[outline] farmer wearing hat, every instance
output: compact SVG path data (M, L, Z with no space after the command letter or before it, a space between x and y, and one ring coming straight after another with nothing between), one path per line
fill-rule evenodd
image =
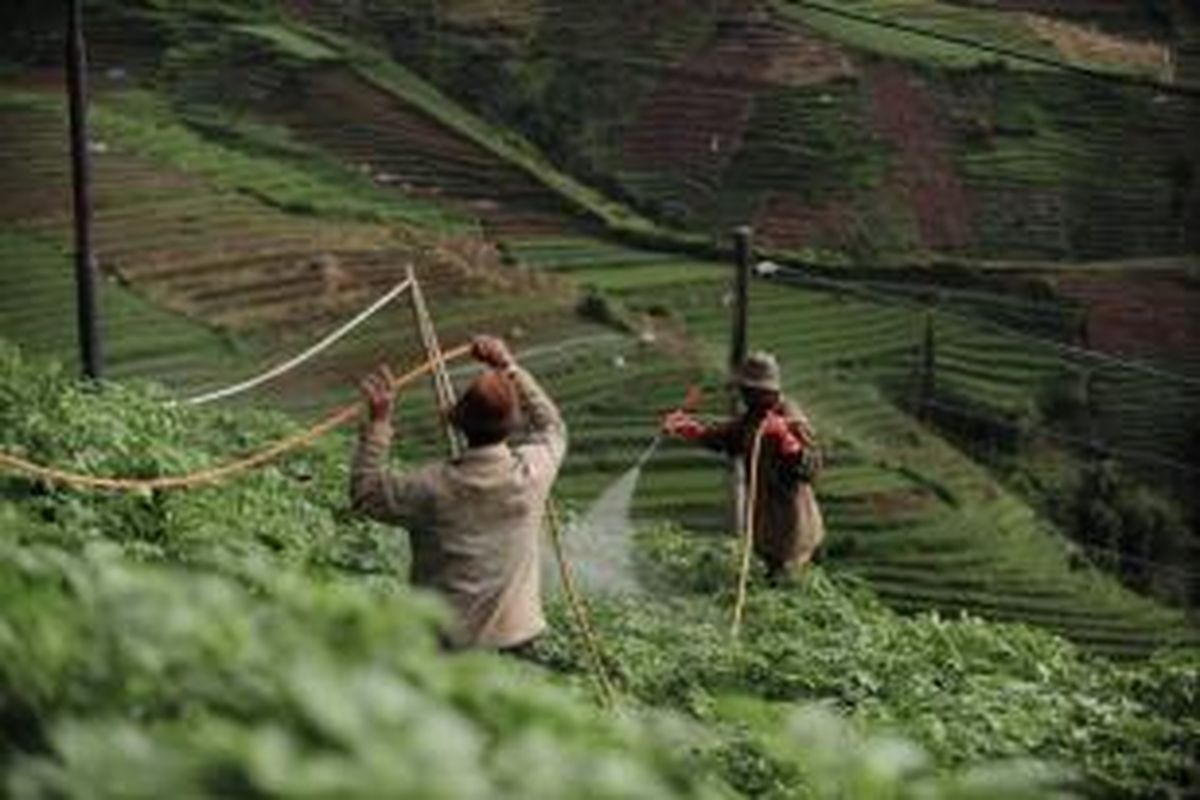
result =
M779 366L773 354L758 351L745 359L735 376L745 410L741 417L714 425L705 425L682 410L672 412L663 419L664 432L737 458L738 477L735 510L739 529L742 524L751 453L758 428L763 428L753 529L754 550L767 568L769 579L775 582L809 562L826 533L811 483L820 468L820 456L809 420L794 402L782 395Z
M354 509L375 519L404 526L411 535L413 584L434 589L446 598L456 613L456 624L447 637L451 647L480 647L524 654L546 627L540 599L539 540L547 498L566 451L566 427L555 405L528 372L517 365L502 339L482 336L474 339L471 355L488 369L478 376L450 412L449 419L465 436L469 445L463 456L396 475L385 467L392 439L393 379L385 366L363 381L361 386L369 411L353 461L350 492ZM528 431L518 444L509 441L523 420Z

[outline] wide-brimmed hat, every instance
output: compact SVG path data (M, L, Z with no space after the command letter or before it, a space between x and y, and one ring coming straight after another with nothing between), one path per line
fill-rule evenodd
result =
M747 356L740 366L737 376L737 384L741 387L775 391L781 391L780 369L776 357L770 353L763 351L758 351Z
M450 420L471 439L482 439L499 440L505 438L515 430L519 419L517 393L512 381L506 374L497 370L488 370L477 377L457 402L450 413Z

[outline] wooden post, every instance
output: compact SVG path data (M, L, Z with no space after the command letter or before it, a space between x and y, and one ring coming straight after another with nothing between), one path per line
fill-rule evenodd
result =
M742 413L740 394L736 386L737 375L747 354L748 340L748 321L749 285L752 254L752 229L748 226L739 226L733 230L735 270L733 286L733 310L729 361L730 379L730 400L731 416L736 417ZM735 537L742 535L744 493L743 486L745 480L742 459L735 455L728 462L728 477L729 507L732 513L731 524Z
M740 226L733 231L735 264L734 299L730 356L730 370L735 373L746 357L747 349L748 303L749 282L752 256L752 229L747 226Z
M440 344L425 302L420 284L411 265L407 269L408 278L411 282L410 294L414 319L425 351L426 358L434 362L435 367L430 374L442 427L451 456L456 457L462 454L462 445L446 414L455 404L455 393L442 357Z
M97 267L92 244L92 211L90 194L91 180L87 107L88 103L87 64L83 25L82 0L68 0L68 33L66 43L66 66L69 101L71 154L72 158L75 248L76 306L82 368L85 377L94 381L102 378L103 356L97 309L98 302Z

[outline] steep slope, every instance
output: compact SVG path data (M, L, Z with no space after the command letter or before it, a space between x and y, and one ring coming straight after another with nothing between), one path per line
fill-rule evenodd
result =
M336 64L320 41L300 30L255 28L257 70L274 78L254 85L254 104L243 94L231 98L242 115L235 125L200 104L202 85L170 86L190 97L192 148L217 148L198 177L178 162L162 175L191 189L177 206L150 194L160 225L137 225L141 211L134 205L113 240L113 268L125 270L133 287L232 330L257 324L302 335L397 279L404 260L414 261L433 289L433 303L444 338L452 340L482 327L506 333L533 352L578 429L566 490L579 501L589 498L651 438L656 415L677 402L689 381L715 383L713 354L724 342L720 267L579 235L596 229L563 199L582 196L558 181L532 182L534 156L506 158L528 147L518 142L482 146L483 123L412 81L354 62ZM829 501L847 562L899 604L911 607L965 608L1043 623L1106 652L1130 654L1195 636L1179 615L1158 609L1084 569L1073 577L1070 550L1047 535L1045 522L966 459L894 406L878 389L911 371L904 361L920 332L910 315L883 312L873 304L848 308L836 300L810 319L803 311L827 298L783 288L756 295L756 343L778 349L823 428L834 431ZM606 287L631 303L645 303L647 316L675 316L685 329L654 332L675 348L663 351L585 324L572 314L573 288L500 262L493 251L469 238L460 243L474 260L405 231L432 225L431 198L463 215L476 214L510 260ZM679 451L655 464L641 503L649 518L678 518L694 527L719 528L718 473L712 460ZM299 406L319 403L385 355L394 361L412 360L416 342L382 325L281 387L278 398ZM324 195L311 185L265 181L288 155L319 164L331 154L347 160L326 176L349 190ZM437 440L428 405L415 401L403 417L413 432L413 452L429 452ZM136 135L142 106L120 91L109 98L122 136ZM1009 374L978 379L979 362L968 359L959 382L983 396L1009 381ZM963 556L960 563L927 565L911 557L923 545ZM112 225L137 193L116 192ZM600 314L640 329L647 322L602 310ZM332 283L331 309L313 309ZM143 134L138 146L154 153L155 134ZM378 185L349 176L364 169ZM444 230L453 237L463 228L449 220ZM878 373L872 364L885 355L888 368ZM1033 390L1013 393L1019 405ZM119 136L110 145L122 156Z
M364 181L360 187L302 173L285 158L255 157L208 139L180 125L148 95L119 91L106 94L99 103L94 158L97 167L96 238L101 267L112 280L105 293L114 305L105 322L114 376L139 375L188 386L230 380L334 327L403 278L406 265L414 265L432 302L460 298L444 318L446 336L459 337L485 319L499 330L539 328L528 308L530 292L540 295L546 320L569 315L570 295L513 274L499 275L495 253L461 236L462 223L415 200L391 199ZM60 309L70 307L66 246L69 228L61 105L52 94L9 93L2 113L11 139L0 158L12 192L1 214L10 245L1 254L6 282L31 288L4 293L5 333L13 341L49 351L69 350L71 328L55 321ZM341 384L389 351L404 359L419 351L414 337L398 332L394 312L359 335L352 345L311 366L321 385ZM481 293L489 289L512 296L507 302ZM49 282L51 269L62 277ZM440 230L428 225L445 220Z
M1129 10L1105 3L1121 35L1096 32L1078 20L1090 14L1053 4L953 4L931 0L861 0L840 5L728 2L678 13L629 12L617 3L587 10L575 4L546 4L534 15L510 12L521 21L519 37L501 26L493 32L413 9L398 13L394 54L482 113L520 129L571 170L593 176L661 219L696 229L754 221L768 242L784 248L847 251L868 262L881 253L937 251L984 257L1124 258L1188 253L1186 204L1196 195L1186 117L1196 101L1054 70L1013 57L871 24L873 17L1085 69L1169 80L1176 69L1170 37L1180 25L1161 11ZM496 6L496 19L507 19L510 10Z
M994 477L896 405L895 396L910 397L919 374L925 312L832 290L760 283L751 295L751 342L779 354L790 386L828 439L829 465L818 492L830 522L829 566L860 575L889 602L907 609L969 610L996 618L1034 622L1106 653L1132 655L1165 641L1192 642L1198 634L1185 618L1117 588L1088 564L1095 553L1067 541L1017 496L998 485ZM715 364L728 338L727 279L715 266L577 244L529 245L517 252L525 260L564 270L580 281L596 283L645 320L666 341L679 323ZM938 326L938 402L1002 420L1011 413L1014 427L1068 366L1054 353L991 326L952 316ZM567 492L582 499L592 496L636 456L654 434L650 414L679 402L681 384L642 385L636 404L619 387L594 399L580 446L589 452L569 463ZM650 463L635 505L646 519L670 518L696 530L727 531L720 459L672 447ZM1170 400L1159 385L1159 413L1142 413L1143 424L1191 415L1196 391ZM1137 389L1115 389L1112 403L1136 402ZM710 397L724 400L719 381L709 378Z

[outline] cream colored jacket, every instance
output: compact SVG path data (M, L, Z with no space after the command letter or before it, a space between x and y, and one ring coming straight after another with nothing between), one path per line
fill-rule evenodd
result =
M545 627L540 595L540 536L548 495L566 452L566 427L555 405L528 372L515 366L509 372L518 391L528 432L520 443L470 448L458 459L431 464L405 474L392 473L386 466L393 433L390 422L369 423L363 428L352 466L350 494L354 508L377 520L404 526L411 536L412 583L439 591L456 611L457 625L450 638L454 645L500 648L521 644L540 634Z

